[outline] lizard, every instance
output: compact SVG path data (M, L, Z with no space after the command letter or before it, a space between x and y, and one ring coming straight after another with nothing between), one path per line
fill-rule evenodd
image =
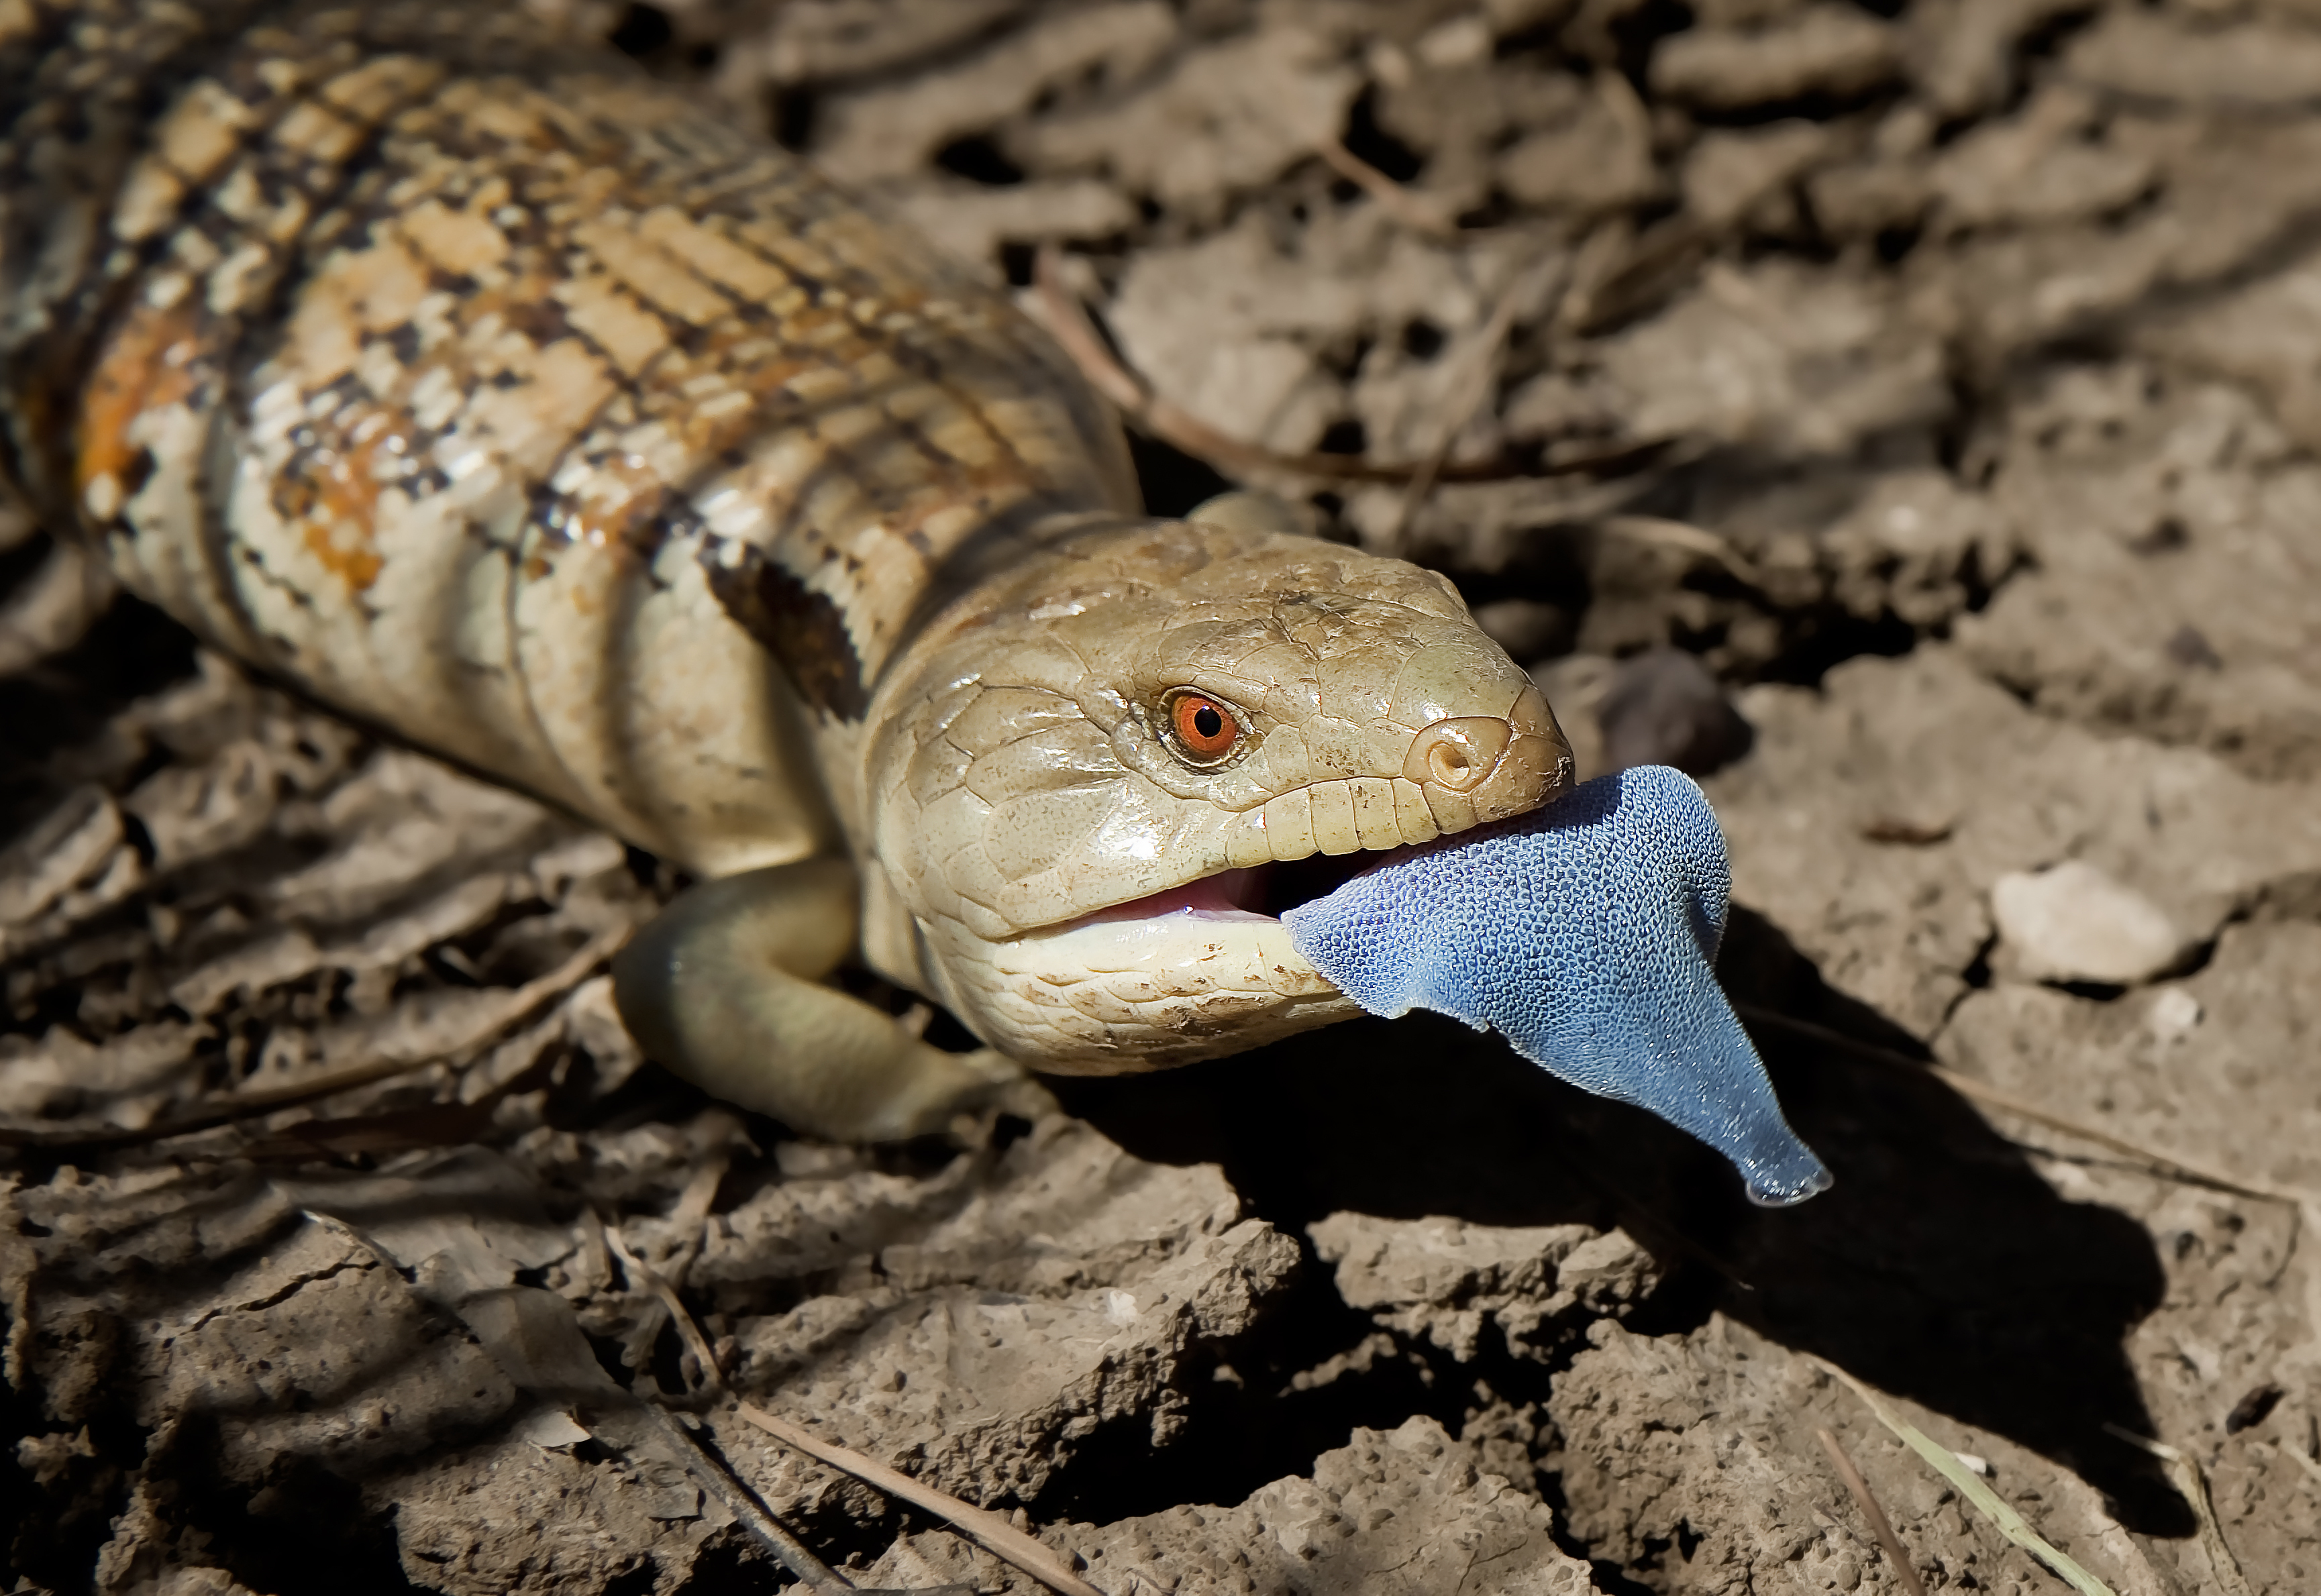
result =
M1570 748L1544 695L1479 628L1442 574L1313 537L1268 500L1234 494L1178 521L1145 516L1117 418L1004 295L716 107L524 11L419 0L0 0L0 467L44 522L89 539L123 585L216 648L345 714L588 820L696 877L614 960L615 1003L645 1052L721 1097L835 1139L903 1138L1004 1098L1023 1072L1121 1074L1231 1054L1363 1011L1295 946L1278 912L1316 861L1379 857L1535 812L1574 786ZM849 959L951 1009L985 1045L953 1053L828 980Z

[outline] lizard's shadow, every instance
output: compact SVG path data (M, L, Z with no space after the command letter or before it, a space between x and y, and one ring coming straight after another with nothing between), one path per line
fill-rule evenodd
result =
M1795 1210L1753 1209L1725 1160L1643 1112L1583 1094L1458 1023L1424 1014L1340 1025L1256 1052L1162 1075L1051 1082L1068 1107L1142 1156L1166 1163L1217 1162L1254 1214L1293 1234L1336 1210L1405 1218L1444 1214L1490 1225L1623 1224L1672 1272L1635 1328L1682 1333L1719 1310L1790 1347L1820 1355L1881 1386L2062 1461L2108 1494L2130 1528L2172 1537L2193 1529L2182 1501L2101 1428L2106 1421L2148 1435L2152 1428L2123 1346L2128 1328L2162 1301L2164 1274L2149 1233L2125 1213L2062 1199L1963 1102L1936 1080L1772 1030L1757 1037L1789 1120L1836 1174L1835 1189ZM1874 1012L1827 990L1812 966L1763 920L1737 910L1721 967L1734 997L1907 1051L1907 1037Z

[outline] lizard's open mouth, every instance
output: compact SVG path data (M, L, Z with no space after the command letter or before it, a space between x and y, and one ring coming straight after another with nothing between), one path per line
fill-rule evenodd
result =
M1176 915L1211 920L1276 920L1288 910L1324 896L1367 870L1411 850L1407 845L1388 849L1361 850L1333 856L1317 854L1300 860L1225 870L1172 888L1098 910L1055 928L1058 931L1116 921L1155 920Z
M1042 1069L1069 1074L1100 1063L1102 1073L1162 1066L1243 1047L1357 1013L1360 1007L1297 950L1279 915L1327 894L1374 866L1410 850L1398 848L1228 869L978 948L983 966L1012 993L1022 993L1025 1024L1042 1038ZM1066 1033L1085 1038L1079 1049L1059 1047L1056 1038ZM1015 1012L993 1007L1003 1023Z

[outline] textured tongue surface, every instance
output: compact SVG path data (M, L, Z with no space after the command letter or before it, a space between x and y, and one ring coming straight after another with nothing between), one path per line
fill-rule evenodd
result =
M1643 766L1586 784L1539 812L1405 853L1281 917L1298 952L1369 1011L1391 1018L1422 1006L1504 1034L1518 1052L1582 1089L1646 1108L1726 1155L1741 1171L1752 1200L1769 1206L1799 1202L1830 1185L1830 1174L1785 1122L1760 1060L1716 979L1711 963L1725 926L1730 878L1722 833L1699 787L1674 768Z

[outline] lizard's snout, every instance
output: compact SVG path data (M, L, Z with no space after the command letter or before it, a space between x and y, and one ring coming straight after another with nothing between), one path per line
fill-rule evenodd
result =
M1424 789L1437 821L1446 832L1530 812L1572 785L1573 767L1570 746L1543 694L1526 685L1506 715L1453 717L1434 721L1418 731L1406 757L1402 775Z

